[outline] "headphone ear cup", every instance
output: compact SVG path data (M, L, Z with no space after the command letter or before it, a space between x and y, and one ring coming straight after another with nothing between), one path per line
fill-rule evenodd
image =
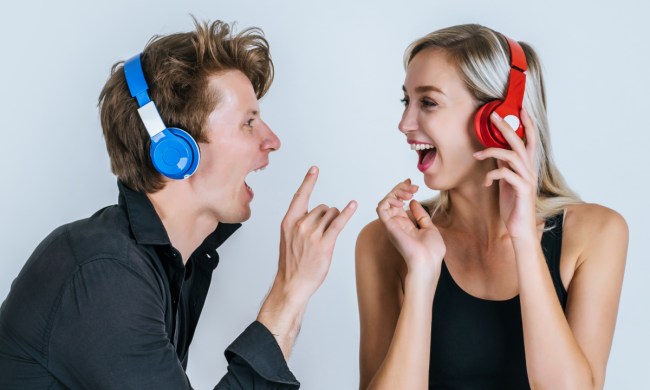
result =
M200 159L200 153L196 142L186 131L176 128L167 128L152 138L150 152L151 159L156 170L168 178L179 180L184 179L192 175L197 169Z
M506 148L510 148L507 142L503 137L499 130L491 123L490 116L503 101L496 100L488 103L480 107L475 115L474 124L475 133L480 143L487 148L491 147Z

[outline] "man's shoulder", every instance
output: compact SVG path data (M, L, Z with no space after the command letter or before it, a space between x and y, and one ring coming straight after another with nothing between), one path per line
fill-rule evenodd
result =
M38 246L31 257L48 257L52 258L69 257L78 265L98 257L117 258L126 258L129 246L136 245L131 235L127 215L117 206L113 205L101 209L90 217L65 224L53 230Z
M88 294L95 297L104 290L97 290L96 281L109 285L123 279L134 280L146 280L156 293L160 290L159 274L145 248L137 244L131 233L126 212L118 206L110 206L100 210L90 217L63 225L55 229L38 245L13 282L9 293L0 310L0 349L15 351L26 350L30 356L43 356L43 343L52 323L53 315L61 305L71 284L75 281L82 283ZM14 340L9 344L2 344L9 339Z
M103 208L87 218L72 222L61 226L52 231L35 249L17 278L39 279L47 275L49 281L63 283L82 267L89 263L100 259L120 262L139 272L150 272L152 265L147 250L136 242L132 235L128 217L123 209L114 205Z

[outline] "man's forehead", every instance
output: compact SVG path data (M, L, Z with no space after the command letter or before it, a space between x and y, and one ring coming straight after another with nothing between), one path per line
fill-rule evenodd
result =
M235 70L230 70L209 76L208 87L218 103L217 107L222 106L229 106L248 113L259 113L259 107L258 100L251 82L241 71Z

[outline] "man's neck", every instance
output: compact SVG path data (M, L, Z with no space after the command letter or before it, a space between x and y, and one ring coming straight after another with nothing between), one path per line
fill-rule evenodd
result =
M184 265L191 255L210 233L214 231L218 224L216 217L201 210L196 204L191 201L192 197L187 186L168 182L164 189L152 194L146 194L153 205L163 225L172 244L181 254Z

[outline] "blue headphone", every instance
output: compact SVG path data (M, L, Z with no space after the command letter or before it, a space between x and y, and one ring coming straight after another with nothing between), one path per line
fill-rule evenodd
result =
M147 92L149 88L145 79L141 63L141 53L124 62L124 72L127 84L132 97L136 98L139 107L138 112L151 139L150 156L154 166L158 172L169 178L179 180L190 177L197 169L200 159L200 152L197 144L190 134L179 128L168 127L164 124L155 104L150 98Z

